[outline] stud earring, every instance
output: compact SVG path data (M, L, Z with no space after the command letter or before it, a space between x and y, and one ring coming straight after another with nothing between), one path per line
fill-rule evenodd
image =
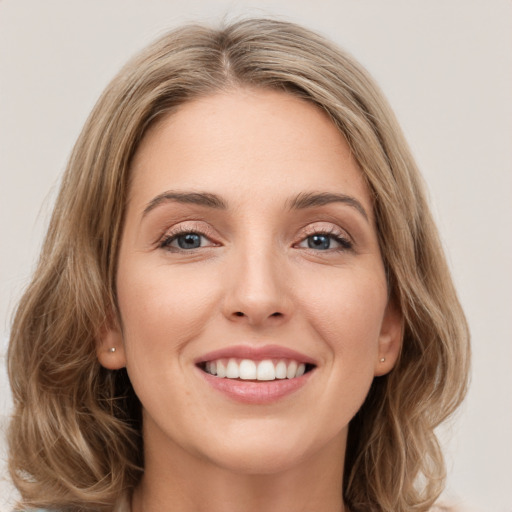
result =
M385 357L382 357L380 360L381 364L383 362L385 362Z
M116 348L114 347L110 347L108 351L111 353L112 353L116 352Z

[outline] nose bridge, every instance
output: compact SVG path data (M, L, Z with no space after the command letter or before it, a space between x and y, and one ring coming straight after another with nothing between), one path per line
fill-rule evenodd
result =
M271 318L282 318L290 315L290 301L286 284L286 273L282 255L274 247L268 236L265 240L258 241L253 239L238 247L234 252L231 264L231 276L226 304L226 313L231 319L238 318L243 318L251 324L260 324Z

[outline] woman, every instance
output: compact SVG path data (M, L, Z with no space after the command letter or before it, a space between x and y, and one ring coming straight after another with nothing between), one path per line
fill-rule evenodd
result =
M73 151L34 278L19 306L12 331L8 365L16 410L10 427L10 469L24 506L66 510L168 511L173 510L385 511L430 510L442 490L445 470L434 429L456 409L466 392L468 366L468 333L413 159L391 111L364 69L321 37L290 23L248 19L219 30L190 26L168 33L129 63L111 83L94 109Z

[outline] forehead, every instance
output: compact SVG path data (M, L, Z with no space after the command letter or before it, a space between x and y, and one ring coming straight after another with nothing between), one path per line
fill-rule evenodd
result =
M184 104L175 112L162 119L147 132L136 153L132 165L132 184L129 202L147 201L167 189L206 190L221 196L232 195L235 200L247 200L260 193L259 201L271 201L307 191L315 191L356 194L371 212L371 203L365 181L345 139L327 115L313 104L287 93L261 89L237 89L209 96Z

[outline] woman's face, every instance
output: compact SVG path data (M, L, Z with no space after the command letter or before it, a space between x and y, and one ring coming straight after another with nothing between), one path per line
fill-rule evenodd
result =
M133 175L121 244L117 280L120 327L112 326L104 335L98 350L100 362L109 369L125 366L143 407L145 446L155 456L183 454L236 472L269 473L288 468L317 456L342 459L348 423L361 406L375 375L387 373L395 362L400 342L400 316L388 303L386 283L369 192L346 143L327 116L311 104L285 93L250 89L230 91L190 102L151 128L136 152L132 167Z

